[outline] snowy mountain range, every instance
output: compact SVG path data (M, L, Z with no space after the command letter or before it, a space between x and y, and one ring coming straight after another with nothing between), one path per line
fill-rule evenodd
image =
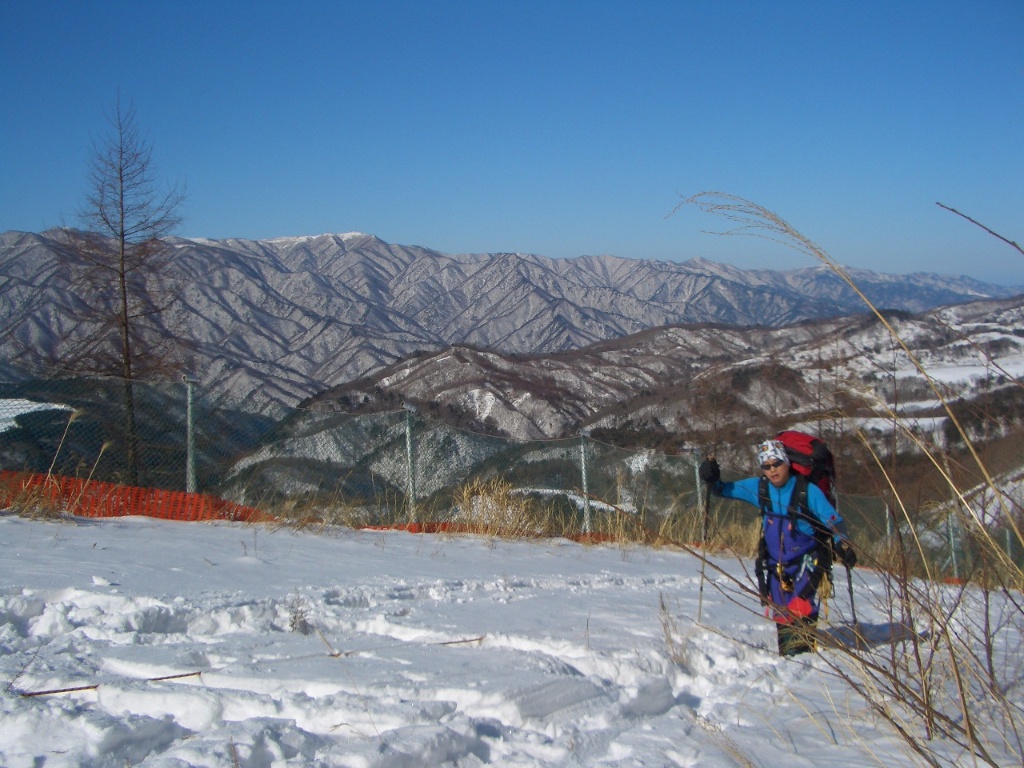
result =
M314 411L362 412L412 406L431 417L471 429L526 439L562 437L587 432L615 443L671 449L749 437L805 420L820 420L823 414L842 414L851 424L827 426L834 432L871 424L890 411L924 432L940 434L948 420L937 393L952 403L1002 414L1005 431L1024 424L1018 381L1024 376L1024 297L957 305L917 314L889 312L886 320L907 346L901 347L877 317L860 315L796 324L777 328L701 325L665 326L569 352L532 356L510 355L460 346L404 360L364 378L329 390L305 403ZM970 415L961 420L970 428Z
M803 326L801 331L772 331L804 321L864 313L863 302L825 266L786 271L742 270L700 259L679 263L592 256L567 259L508 253L450 255L418 246L393 245L363 233L257 240L172 239L172 264L159 280L180 299L163 317L163 333L181 343L179 367L206 387L251 400L292 405L391 366L454 346L486 350L516 367L515 355L564 353L604 344L585 353L588 366L598 356L623 358L608 375L609 397L623 381L670 375L673 365L657 363L671 349L689 348L682 332L665 327L683 324L712 323L764 327L760 329L698 332L704 346L752 345L751 338L762 338L777 348L792 346L794 335L814 336L837 329L834 323ZM0 235L0 315L6 319L0 358L14 365L30 363L36 354L57 359L84 339L86 328L69 320L67 310L87 298L78 295L57 262L60 232L28 233L10 231ZM932 274L890 275L851 271L860 289L878 306L913 312L982 299L1010 297L1023 290ZM657 346L646 364L614 341L639 333L636 343ZM468 355L487 356L467 349L430 358L434 366Z

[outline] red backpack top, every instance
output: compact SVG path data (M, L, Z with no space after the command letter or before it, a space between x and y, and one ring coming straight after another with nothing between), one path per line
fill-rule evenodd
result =
M785 430L775 436L784 446L791 463L792 470L806 477L820 488L832 505L836 506L835 485L835 468L833 454L824 441L810 434L794 430Z

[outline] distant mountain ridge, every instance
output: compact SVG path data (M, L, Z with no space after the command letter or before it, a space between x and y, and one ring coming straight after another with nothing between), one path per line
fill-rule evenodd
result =
M756 434L828 412L871 413L866 403L891 402L904 415L913 413L943 419L946 415L926 381L876 317L862 314L774 328L706 325L659 327L569 352L530 356L513 356L459 346L403 361L320 394L304 404L311 409L357 412L395 409L407 404L427 409L436 419L524 440L566 437L584 430L625 430L641 435L648 446L664 435L750 429ZM921 313L889 313L889 320L916 359L941 380L943 391L952 403L996 396L1019 400L1019 386L1010 382L1024 371L1024 296L952 306ZM1007 424L1024 419L1024 405L1006 410ZM893 382L899 380L899 396L892 394Z
M171 238L175 254L165 285L180 286L178 303L167 313L166 333L181 336L188 350L180 365L204 385L243 398L290 405L416 354L459 344L509 354L560 353L662 326L697 323L779 327L801 321L864 313L863 303L843 281L823 266L786 271L744 270L699 259L679 263L596 256L556 259L529 254L500 253L451 255L418 246L392 245L366 233L350 233L260 240ZM62 310L81 300L57 267L58 231L0 233L0 310L7 328L0 345L0 359L22 364L29 350L56 357L80 340L83 330L68 322ZM913 312L982 299L1013 296L1022 290L933 274L889 275L850 270L860 289L879 306Z

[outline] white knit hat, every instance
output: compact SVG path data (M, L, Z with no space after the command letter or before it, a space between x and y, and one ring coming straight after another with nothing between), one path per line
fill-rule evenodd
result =
M761 443L758 447L758 462L762 465L772 460L779 460L784 462L788 466L792 465L782 442L778 440L768 440Z

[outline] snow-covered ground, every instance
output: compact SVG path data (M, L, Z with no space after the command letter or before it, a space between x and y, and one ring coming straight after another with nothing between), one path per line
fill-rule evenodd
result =
M17 399L0 399L0 433L15 427L17 417L35 411L59 409L70 411L70 407L60 404L42 403L19 398Z
M775 652L774 627L760 615L755 602L713 566L747 582L742 563L724 558L708 564L702 593L699 560L683 551L588 546L560 540L525 542L342 529L319 534L226 523L175 523L142 518L42 522L0 515L0 665L2 669L0 764L9 768L86 766L182 768L186 766L732 766L772 767L917 765L907 746L813 655L782 660ZM858 618L866 630L886 634L877 576L858 570L855 579ZM844 582L830 605L828 631L841 638L851 613Z

